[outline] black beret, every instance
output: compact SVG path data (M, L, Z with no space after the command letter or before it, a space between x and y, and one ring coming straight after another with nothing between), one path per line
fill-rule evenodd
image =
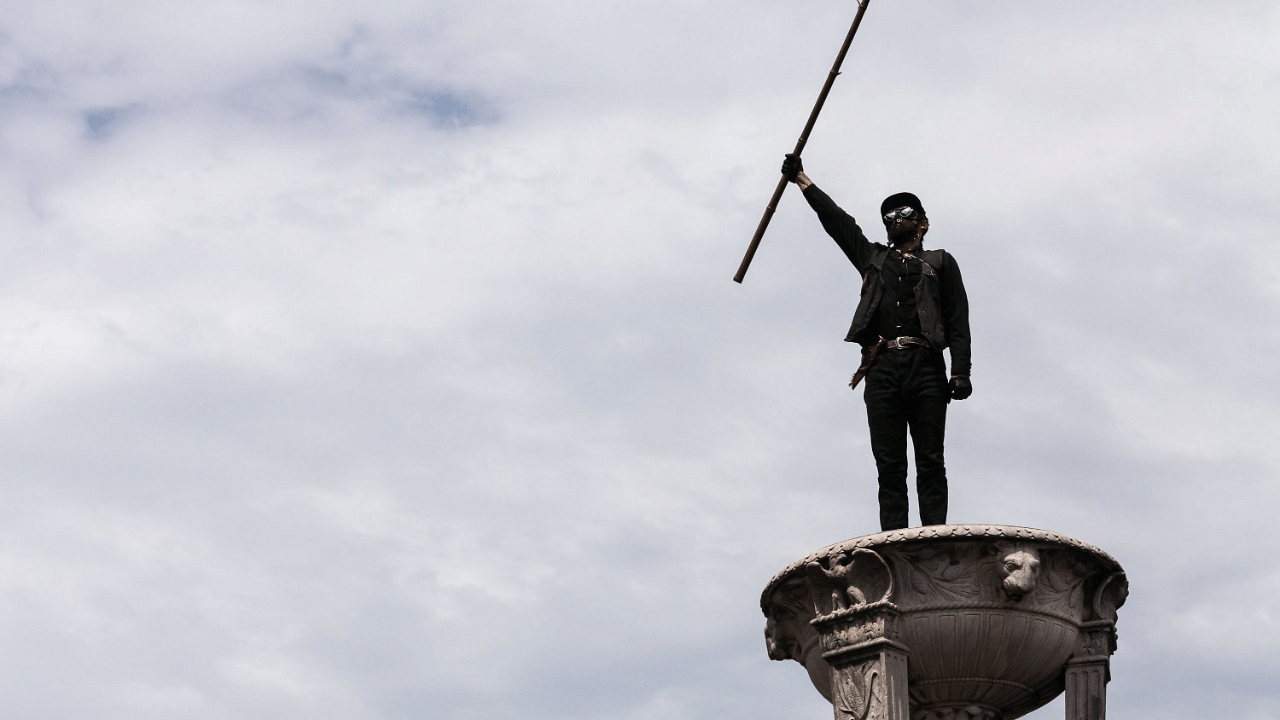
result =
M881 208L881 214L884 215L890 211L902 207L907 206L911 207L923 215L926 214L918 197L911 193L907 192L899 192L890 196L883 201Z

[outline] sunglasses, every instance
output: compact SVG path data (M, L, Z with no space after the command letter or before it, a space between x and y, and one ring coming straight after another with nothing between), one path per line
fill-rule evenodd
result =
M897 209L888 213L883 216L883 220L886 225L890 225L900 218L906 220L913 218L920 214L910 206Z

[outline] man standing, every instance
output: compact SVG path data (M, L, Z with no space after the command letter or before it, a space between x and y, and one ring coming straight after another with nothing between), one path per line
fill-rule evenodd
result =
M783 175L799 186L827 232L863 276L861 298L845 340L863 345L864 399L866 403L872 449L878 472L880 514L882 531L908 527L907 434L909 430L915 454L921 525L946 524L947 488L943 449L947 406L951 399L964 400L972 393L968 301L957 262L946 250L922 250L922 240L930 225L918 197L910 193L897 193L883 201L881 208L889 245L869 241L855 222L806 176L798 156L787 155L782 167ZM950 348L952 372L948 380L942 350Z

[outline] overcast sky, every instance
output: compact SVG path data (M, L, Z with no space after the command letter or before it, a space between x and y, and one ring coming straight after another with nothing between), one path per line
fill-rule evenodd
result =
M743 286L730 280L855 11L853 0L138 1L0 0L0 717L18 719L594 720L769 720L831 717L800 666L767 660L758 594L772 574L811 549L879 530L864 405L846 386L858 349L843 342L860 280L795 190L788 191ZM919 193L932 221L927 243L957 257L971 298L974 396L949 408L951 522L994 522L1058 530L1107 549L1131 577L1108 700L1114 718L1280 718L1280 379L1280 5L1268 0L1023 2L1014 0L875 0L804 155L809 176L876 235L879 200L900 189ZM1061 699L1029 717L1061 718Z

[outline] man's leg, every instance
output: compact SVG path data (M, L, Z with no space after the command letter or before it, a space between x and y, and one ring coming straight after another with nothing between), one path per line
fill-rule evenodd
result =
M945 525L948 506L948 490L944 458L945 423L949 392L944 363L940 354L922 350L918 351L910 374L903 392L909 398L906 404L915 460L917 479L916 484L922 525Z
M917 472L917 491L922 525L945 525L948 505L948 490L944 459L945 420L947 405L944 399L927 397L917 401L914 422L910 423L910 428Z
M907 418L903 407L896 358L891 356L898 351L886 351L868 374L864 394L867 411L872 451L877 465L879 490L878 495L882 530L905 528L909 525L909 499L906 481L908 467L906 442L907 430Z

